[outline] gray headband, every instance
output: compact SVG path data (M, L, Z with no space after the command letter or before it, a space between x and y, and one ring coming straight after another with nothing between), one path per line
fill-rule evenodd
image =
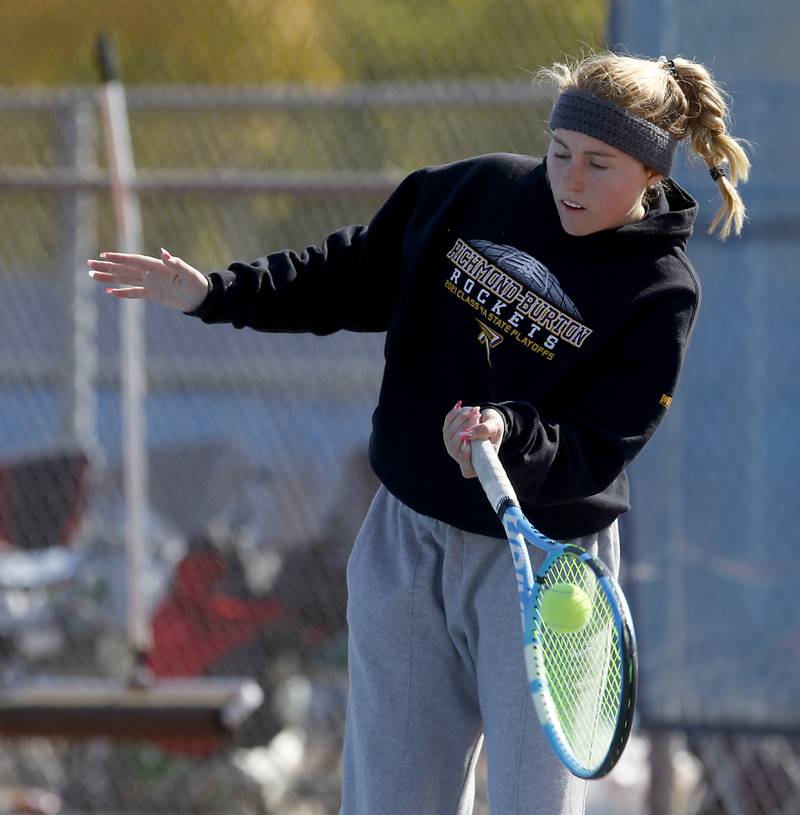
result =
M667 131L613 103L592 94L576 89L567 89L560 94L551 113L549 124L551 129L560 128L580 132L604 142L624 152L665 176L669 176L678 140Z

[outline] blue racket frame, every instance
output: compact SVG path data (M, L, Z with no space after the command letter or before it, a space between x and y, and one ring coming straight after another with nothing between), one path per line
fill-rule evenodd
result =
M553 750L573 774L584 779L598 778L608 773L619 760L630 733L636 694L636 655L635 634L630 621L630 612L623 594L618 590L616 582L602 563L580 547L567 543L559 543L546 537L532 526L518 507L510 505L503 512L502 520L514 562L523 633L523 646L530 691L538 717ZM623 674L620 679L623 692L612 749L597 768L588 768L577 762L566 745L566 741L556 719L553 715L544 674L542 669L539 600L543 587L542 577L557 559L565 555L571 555L580 559L594 572L601 590L606 594L620 641L625 643L620 669ZM546 557L534 576L526 541L547 552Z
M544 535L531 524L522 512L513 489L490 441L473 442L472 460L482 485L504 528L513 559L522 624L524 656L530 691L538 717L553 750L571 773L585 780L603 777L616 765L627 743L632 728L637 688L637 655L635 634L627 602L613 575L602 562L580 547L570 543L560 543ZM543 667L539 599L543 589L544 576L557 559L566 555L579 558L594 573L599 587L608 599L621 648L620 681L622 690L614 736L608 751L597 767L586 767L576 760L569 748L553 711ZM535 575L532 567L527 542L545 552L545 558Z

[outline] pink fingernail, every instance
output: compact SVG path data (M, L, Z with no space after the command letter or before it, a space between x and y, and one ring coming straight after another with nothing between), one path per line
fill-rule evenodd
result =
M171 259L172 257L170 253L165 249L162 246L161 251L162 257L167 260Z
M458 400L455 406L455 409L458 410L461 408L462 404L462 400Z
M463 441L471 441L472 437L472 432L470 431L461 431L463 432L459 433L459 438Z

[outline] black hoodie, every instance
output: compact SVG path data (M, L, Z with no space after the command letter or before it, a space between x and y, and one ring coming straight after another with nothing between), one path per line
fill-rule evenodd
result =
M626 467L651 436L671 402L699 301L699 284L684 251L698 209L694 200L668 179L642 221L584 237L569 237L560 225L543 161L518 155L494 154L418 171L406 178L368 225L343 228L301 254L284 251L210 275L211 292L194 317L268 331L386 331L385 370L370 443L370 464L385 486L410 508L468 531L502 537L502 530L475 479L465 480L443 446L443 418L456 402L497 407L507 423L500 455L529 519L552 538L569 539L601 530L630 507Z

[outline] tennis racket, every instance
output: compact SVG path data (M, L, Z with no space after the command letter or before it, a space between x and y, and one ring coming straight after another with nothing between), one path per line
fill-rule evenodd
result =
M587 780L605 776L619 760L631 731L636 697L637 663L635 636L627 603L617 581L602 562L578 546L553 541L536 530L522 513L516 495L490 441L472 441L472 464L488 498L504 526L513 557L522 617L524 658L535 709L553 750L572 773ZM565 625L563 619L554 622L545 595L553 586L562 591L564 585L577 588L582 601L578 622ZM534 576L525 541L547 553L543 563Z

